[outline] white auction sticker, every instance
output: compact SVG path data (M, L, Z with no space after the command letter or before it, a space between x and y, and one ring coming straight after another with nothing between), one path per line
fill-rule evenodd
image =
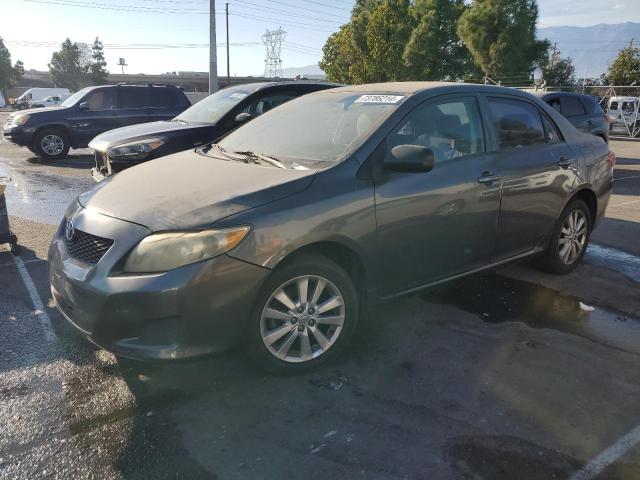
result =
M393 104L397 103L404 98L404 96L390 95L363 95L356 99L354 103L378 103Z

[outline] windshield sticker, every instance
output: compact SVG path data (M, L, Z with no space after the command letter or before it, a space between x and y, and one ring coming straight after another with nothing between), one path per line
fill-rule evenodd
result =
M393 104L397 103L404 98L404 96L390 95L363 95L356 99L354 103L376 103Z
M248 94L241 92L235 92L229 95L230 98L238 99L242 99L246 97L247 97Z

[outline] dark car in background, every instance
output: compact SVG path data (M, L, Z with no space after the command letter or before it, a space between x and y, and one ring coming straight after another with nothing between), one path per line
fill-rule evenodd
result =
M95 152L96 165L91 174L96 181L140 163L184 150L196 147L215 140L247 121L260 115L277 106L301 95L338 86L324 82L302 81L289 81L246 84L223 89L205 98L171 120L163 121L117 129L98 136L89 145Z
M9 115L4 128L4 135L6 139L18 145L27 147L39 156L50 159L58 159L66 156L70 148L85 148L94 137L109 130L134 124L171 119L189 107L190 101L179 88L171 85L132 85L121 84L89 87L82 89L68 98L58 107L33 109Z
M538 95L544 101L570 121L577 129L598 136L608 143L609 129L609 119L595 97L575 93L565 92L548 92Z
M521 91L496 86L428 82L411 82L349 86L309 94L280 106L226 135L220 142L161 158L125 171L82 195L70 206L52 242L49 253L51 291L58 309L84 336L119 355L151 359L183 358L224 349L243 341L260 365L274 371L297 371L314 368L348 347L364 303L389 299L514 260L540 254L539 263L551 272L566 273L574 269L584 256L593 227L604 214L611 194L614 157L606 144L593 136L581 134L563 117L539 99Z

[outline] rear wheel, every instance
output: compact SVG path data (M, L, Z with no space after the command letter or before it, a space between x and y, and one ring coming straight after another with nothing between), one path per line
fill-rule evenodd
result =
M62 158L66 156L70 148L70 143L67 134L61 130L46 128L37 133L34 140L33 149L37 155L45 158L54 160Z
M540 262L542 268L553 273L563 274L568 273L575 269L585 255L589 242L592 225L591 213L584 201L576 199L570 202L563 211L553 231L550 243Z
M252 321L249 342L249 354L259 365L274 373L291 373L309 371L335 358L346 346L355 329L358 317L358 298L356 290L350 277L341 267L329 259L319 255L304 255L292 260L275 271L262 289Z

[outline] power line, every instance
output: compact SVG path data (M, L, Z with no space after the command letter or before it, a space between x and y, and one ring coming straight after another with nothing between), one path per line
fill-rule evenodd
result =
M150 13L190 14L208 14L208 12L182 8L180 9L171 9L168 7L164 9L160 9L153 7L133 6L129 6L117 4L99 4L75 0L23 0L27 2L76 7L104 10L121 11L131 12Z
M319 18L316 16L293 14L284 10L271 8L269 7L264 7L259 4L254 3L243 0L234 0L233 5L240 4L239 8L246 8L251 10L251 12L255 10L262 11L269 13L281 14L287 17L298 18L305 18L328 23L339 25L340 22L333 20L327 20ZM247 5L250 7L245 7L242 5Z
M230 12L230 15L233 15L253 20L282 25L284 26L307 30L321 32L326 33L331 27L320 25L307 24L295 23L281 22L277 19L263 17L242 13ZM314 27L320 27L318 28L312 28Z
M284 5L290 7L308 11L315 13L320 13L320 14L332 16L340 19L344 22L344 15L336 15L325 12L320 11L318 10L302 7L277 0L268 0L269 2Z
M327 7L332 8L336 10L346 11L347 12L351 12L351 9L341 8L334 5L330 5L312 0L304 0L305 2Z

